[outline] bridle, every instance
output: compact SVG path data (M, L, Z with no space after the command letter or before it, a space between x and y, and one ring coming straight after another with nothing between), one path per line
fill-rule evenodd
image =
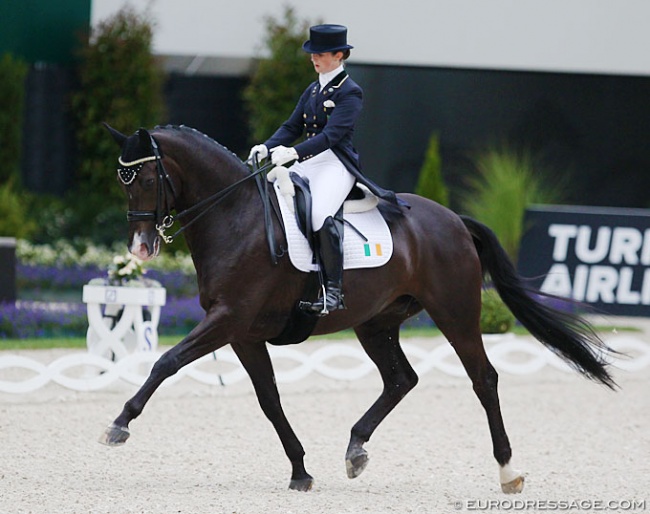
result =
M118 177L123 184L128 186L136 179L139 172L146 162L155 161L157 173L157 201L155 210L127 210L127 222L153 221L158 234L164 242L168 244L172 243L177 236L201 218L212 208L218 204L245 182L255 178L263 201L269 244L274 260L276 256L275 245L269 226L270 218L268 212L269 206L268 189L262 184L266 184L266 172L273 167L272 162L260 167L257 158L246 162L252 166L252 173L192 206L174 215L170 212L174 207L177 194L173 181L165 169L159 147L154 137L149 133L153 155L130 162L124 162L121 158L117 159L121 166L118 170ZM198 213L172 235L166 235L166 231L171 228L175 221L184 218L193 213ZM171 203L169 197L171 193Z
M162 160L162 156L157 143L155 139L150 135L150 139L153 155L130 162L124 162L121 157L117 160L121 166L118 170L118 176L121 182L125 185L129 185L136 179L138 174L146 162L155 161L157 174L157 195L156 208L153 210L127 210L127 222L153 221L157 231L162 237L165 242L172 242L165 239L164 231L172 226L174 218L170 216L170 208L177 195L174 184L164 167ZM172 202L169 201L169 193L171 196Z

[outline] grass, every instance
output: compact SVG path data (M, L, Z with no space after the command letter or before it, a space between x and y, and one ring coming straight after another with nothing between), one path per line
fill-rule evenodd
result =
M85 337L71 337L67 338L42 338L20 339L0 339L0 351L65 348L73 348L86 349L86 341ZM414 327L401 330L400 339L428 337L437 337L442 334L436 327ZM346 330L332 334L316 336L312 340L334 340L355 339L353 330ZM640 332L641 330L635 327L609 326L595 326L597 331L603 333L610 333L614 330L621 332ZM159 335L159 346L172 346L181 341L184 335ZM527 335L528 331L517 324L512 331L515 335Z

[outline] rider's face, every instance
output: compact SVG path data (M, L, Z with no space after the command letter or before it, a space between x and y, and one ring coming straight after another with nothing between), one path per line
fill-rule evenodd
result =
M311 60L317 73L327 73L336 69L340 65L343 54L342 52L328 52L322 53L311 54Z

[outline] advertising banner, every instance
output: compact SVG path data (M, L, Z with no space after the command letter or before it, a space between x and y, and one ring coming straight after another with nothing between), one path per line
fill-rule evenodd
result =
M571 206L536 206L527 210L524 221L525 231L521 242L518 260L518 271L523 276L532 279L532 284L545 292L579 301L592 306L599 312L615 315L632 316L650 316L650 210Z

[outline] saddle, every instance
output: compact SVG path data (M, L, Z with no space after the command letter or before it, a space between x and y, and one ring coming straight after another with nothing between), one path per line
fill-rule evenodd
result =
M386 264L392 255L393 248L392 237L386 221L377 208L380 200L362 185L356 184L335 218L344 224L344 269L355 269L377 267ZM310 217L312 198L308 180L282 167L276 167L268 174L268 180L273 182L287 239L289 256L292 263L298 270L305 272L319 271L313 251L313 234Z

